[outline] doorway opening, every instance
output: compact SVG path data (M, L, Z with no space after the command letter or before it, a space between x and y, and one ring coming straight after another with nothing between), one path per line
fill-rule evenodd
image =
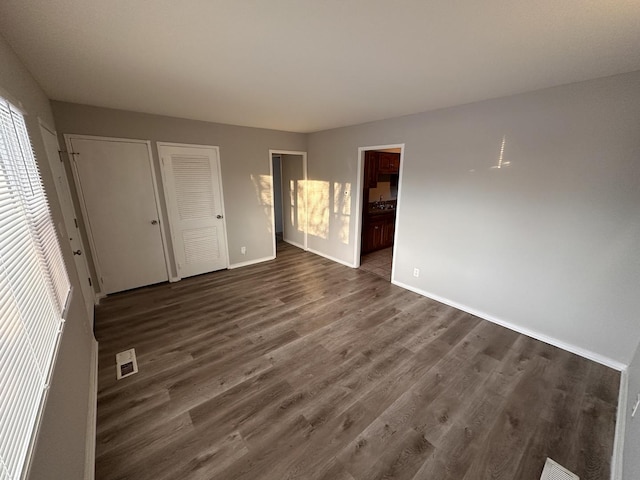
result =
M368 271L383 278L390 282L392 278L392 273L398 200L400 169L403 150L403 144L377 147L366 147L360 149L360 171L362 175L360 198L361 202L360 217L360 239L358 264L360 269Z
M284 242L307 251L307 194L306 190L307 178L307 157L306 152L278 150L269 150L272 192L273 246L273 255L276 256L278 242Z

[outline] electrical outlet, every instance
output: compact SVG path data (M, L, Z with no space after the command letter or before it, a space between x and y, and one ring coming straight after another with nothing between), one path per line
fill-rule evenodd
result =
M632 410L631 416L634 417L637 411L640 404L640 393L638 393L637 396L637 398Z
M246 248L247 247L243 246L241 248L241 254L244 255L246 254Z
M413 272L413 276L417 278L419 277L420 273L420 269L416 268L414 268Z

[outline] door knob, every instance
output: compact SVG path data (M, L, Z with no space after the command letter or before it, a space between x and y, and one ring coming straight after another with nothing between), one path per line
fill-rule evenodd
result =
M221 219L224 217L221 215L217 215L216 217L217 219Z
M151 223L153 225L157 225L158 223L158 221L156 220L152 220Z
M72 252L74 256L75 255L80 255L82 254L81 250L78 249L78 250Z

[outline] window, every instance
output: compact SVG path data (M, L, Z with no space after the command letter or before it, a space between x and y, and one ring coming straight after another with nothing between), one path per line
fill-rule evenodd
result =
M55 230L22 113L6 100L0 97L0 480L18 480L24 478L36 434L63 325L63 315L70 290L70 286Z

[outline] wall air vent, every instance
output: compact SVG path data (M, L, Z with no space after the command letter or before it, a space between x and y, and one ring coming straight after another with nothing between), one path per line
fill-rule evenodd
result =
M579 477L549 458L547 458L544 467L540 480L579 480Z
M134 348L121 352L116 355L117 372L117 379L119 380L126 377L134 374L138 372L138 368L136 356Z

